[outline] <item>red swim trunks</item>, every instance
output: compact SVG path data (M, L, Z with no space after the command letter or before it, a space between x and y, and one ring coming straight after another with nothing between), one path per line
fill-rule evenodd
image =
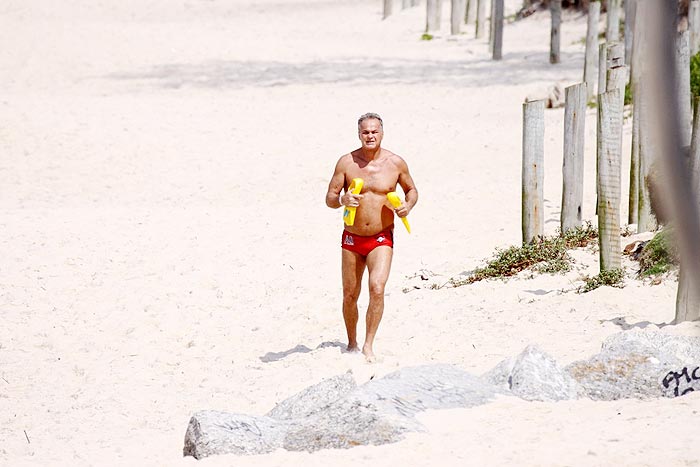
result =
M371 236L362 236L350 233L344 229L341 244L342 248L359 254L366 257L374 248L381 246L388 246L393 248L393 226L379 233Z

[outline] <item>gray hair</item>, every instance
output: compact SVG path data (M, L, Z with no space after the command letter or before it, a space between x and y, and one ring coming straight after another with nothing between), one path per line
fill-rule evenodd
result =
M366 113L359 117L358 122L358 128L364 120L371 119L375 119L379 121L381 127L383 128L383 122L382 118L376 113L371 112L367 113Z

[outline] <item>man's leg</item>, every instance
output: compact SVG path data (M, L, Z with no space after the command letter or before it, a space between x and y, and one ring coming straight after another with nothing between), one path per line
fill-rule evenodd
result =
M342 274L343 296L343 305L342 310L348 338L348 351L358 351L359 349L357 342L357 331L358 313L357 302L361 288L361 282L365 267L366 262L365 258L357 253L342 248Z
M393 249L388 246L380 246L371 251L367 257L366 261L369 273L369 304L366 317L366 336L362 351L369 362L374 361L373 343L380 322L382 318L384 307L384 296L385 286L389 275L393 254Z

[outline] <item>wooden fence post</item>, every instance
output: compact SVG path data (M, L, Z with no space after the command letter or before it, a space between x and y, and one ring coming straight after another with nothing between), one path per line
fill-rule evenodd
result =
M523 103L523 148L522 171L522 233L523 243L528 243L543 235L544 216L543 209L544 149L544 100Z
M636 7L637 0L625 0L624 5L625 16L624 31L625 55L625 64L630 67L631 64L632 52L633 44Z
M616 88L620 89L624 104L624 94L627 78L627 69L624 65L625 61L624 56L624 44L620 43L608 43L607 50L607 60L606 83L606 92Z
M451 0L451 35L456 35L460 34L460 29L464 18L465 4L465 0Z
M700 0L691 0L689 4L689 11L688 16L690 35L690 51L691 57L700 51Z
M600 2L590 2L589 7L588 14L585 56L583 81L587 84L587 99L590 100L595 94L596 82L597 78L596 74L598 63L598 26L600 11Z
M503 29L504 21L504 0L493 0L494 6L494 18L492 22L494 31L493 42L493 54L492 56L493 60L502 60Z
M690 46L689 42L690 32L687 30L677 32L675 44L676 58L675 62L676 66L676 77L677 81L676 85L678 92L679 104L679 113L681 136L681 143L683 147L689 146L691 141L692 121L691 96L690 83Z
M476 14L477 0L467 0L467 4L465 10L465 24L470 24L476 22Z
M563 168L563 183L560 228L562 233L572 228L580 227L582 219L584 168L585 113L587 99L586 84L580 83L566 88L565 93L564 145Z
M388 17L392 14L393 6L393 0L383 0L383 18L381 19L385 19Z
M475 37L479 39L483 38L485 36L486 24L486 16L485 12L486 8L486 2L489 0L477 0L477 15L476 22Z
M606 33L606 42L617 42L620 38L619 26L620 18L620 10L621 0L607 0Z
M427 0L426 5L426 32L430 33L431 32L439 31L440 27L440 19L439 10L441 6L439 0Z
M411 0L411 6L419 6L420 4L420 0Z
M562 0L551 0L550 6L551 18L550 50L550 63L555 64L560 63L560 40L561 18L561 14Z
M620 228L620 193L621 179L620 168L622 137L622 98L619 87L598 95L598 126L597 149L598 222L600 253L600 272L621 267Z
M402 9L406 9L412 6L411 1L412 0L402 0Z
M607 43L603 43L599 45L598 85L598 89L597 94L599 95L606 92L607 72Z

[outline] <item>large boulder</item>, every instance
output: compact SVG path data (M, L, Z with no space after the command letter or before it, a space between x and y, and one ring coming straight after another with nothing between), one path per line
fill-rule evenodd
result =
M200 458L216 454L255 454L269 452L281 447L295 451L313 451L326 448L347 448L359 445L384 444L400 440L406 431L423 431L423 426L415 419L415 414L424 410L475 406L489 402L499 391L493 385L452 365L428 365L403 369L355 388L349 374L325 380L280 403L265 416L253 416L210 411L196 412L191 419L185 437L184 454Z
M578 361L568 365L565 369L581 386L587 396L595 400L613 400L627 398L640 398L675 397L700 389L700 337L676 336L654 331L633 330L612 335L604 342L600 353L586 360Z
M486 380L502 388L506 388L515 395L523 399L533 401L553 401L574 399L579 397L582 392L581 388L578 384L568 373L558 366L554 358L550 356L534 345L529 345L516 357L509 357L498 364L495 368L483 375Z

